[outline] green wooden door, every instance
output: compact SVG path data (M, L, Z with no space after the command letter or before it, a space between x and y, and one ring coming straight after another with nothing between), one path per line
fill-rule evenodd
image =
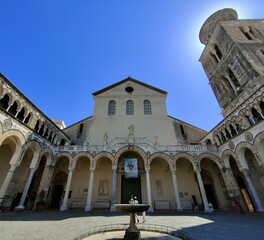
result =
M137 196L139 203L142 203L141 190L141 183L140 176L137 177L139 178L125 178L124 174L123 176L122 174L121 191L121 203L126 204L130 202L131 196Z

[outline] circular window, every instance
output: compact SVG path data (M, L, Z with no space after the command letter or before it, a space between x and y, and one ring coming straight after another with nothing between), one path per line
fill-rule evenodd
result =
M126 87L125 91L128 93L132 93L134 91L133 87L129 87L131 86L127 87Z

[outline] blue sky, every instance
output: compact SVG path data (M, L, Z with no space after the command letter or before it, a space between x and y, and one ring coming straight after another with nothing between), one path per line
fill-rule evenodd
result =
M206 18L216 11L223 8L234 8L238 13L239 19L254 18L264 18L264 0L258 0L183 0L55 0L0 0L1 17L0 26L1 31L0 46L0 71L12 82L41 110L50 118L63 119L68 126L93 114L93 100L92 93L117 82L129 76L168 92L167 103L168 114L172 116L206 130L211 130L222 118L221 111L211 89L199 60L203 47L199 40L199 30Z

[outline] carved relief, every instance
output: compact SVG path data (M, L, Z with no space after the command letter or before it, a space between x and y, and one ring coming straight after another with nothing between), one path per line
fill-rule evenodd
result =
M3 125L5 129L10 129L12 126L12 121L10 119L6 119L5 121L4 119Z

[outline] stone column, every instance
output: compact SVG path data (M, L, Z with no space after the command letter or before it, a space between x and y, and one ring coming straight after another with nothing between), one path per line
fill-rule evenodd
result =
M145 166L146 173L146 177L147 191L148 203L150 206L149 210L147 211L152 212L154 211L152 205L151 192L150 179L149 170L150 172L150 167L146 168Z
M113 171L112 180L112 191L111 206L110 211L114 211L116 210L114 204L115 206L116 200L116 190L117 176L116 172L117 170L117 166L113 166L112 171Z
M176 170L171 170L172 174L173 184L174 188L174 192L176 200L176 207L177 211L182 211L182 210L179 194L177 180L176 174Z
M202 197L203 202L204 206L204 212L210 212L210 211L207 198L204 187L201 176L200 171L202 170L195 170L196 173L199 186Z
M15 170L17 166L18 165L11 164L10 168L5 178L0 190L0 207L2 203L7 189L13 176Z
M261 201L255 189L250 177L248 173L248 169L242 169L242 172L245 177L246 181L252 195L256 205L256 211L260 212L264 212L264 209Z
M68 208L68 203L67 205L69 193L72 178L73 170L74 169L70 169L68 175L66 186L65 192L63 200L63 203L60 208L60 211L66 211Z
M91 167L90 172L89 184L88 191L87 200L87 204L85 208L85 211L91 211L92 207L92 195L93 189L94 173L94 169L92 168Z
M264 117L261 110L258 111L258 112L262 118L263 120L264 118Z
M14 103L14 101L13 101L9 104L8 102L8 106L6 110L8 112L11 107Z
M37 169L33 168L30 168L30 172L25 186L23 192L22 196L20 200L19 205L15 208L18 210L23 210L25 209L24 205L26 197L27 196L30 185L35 171Z

